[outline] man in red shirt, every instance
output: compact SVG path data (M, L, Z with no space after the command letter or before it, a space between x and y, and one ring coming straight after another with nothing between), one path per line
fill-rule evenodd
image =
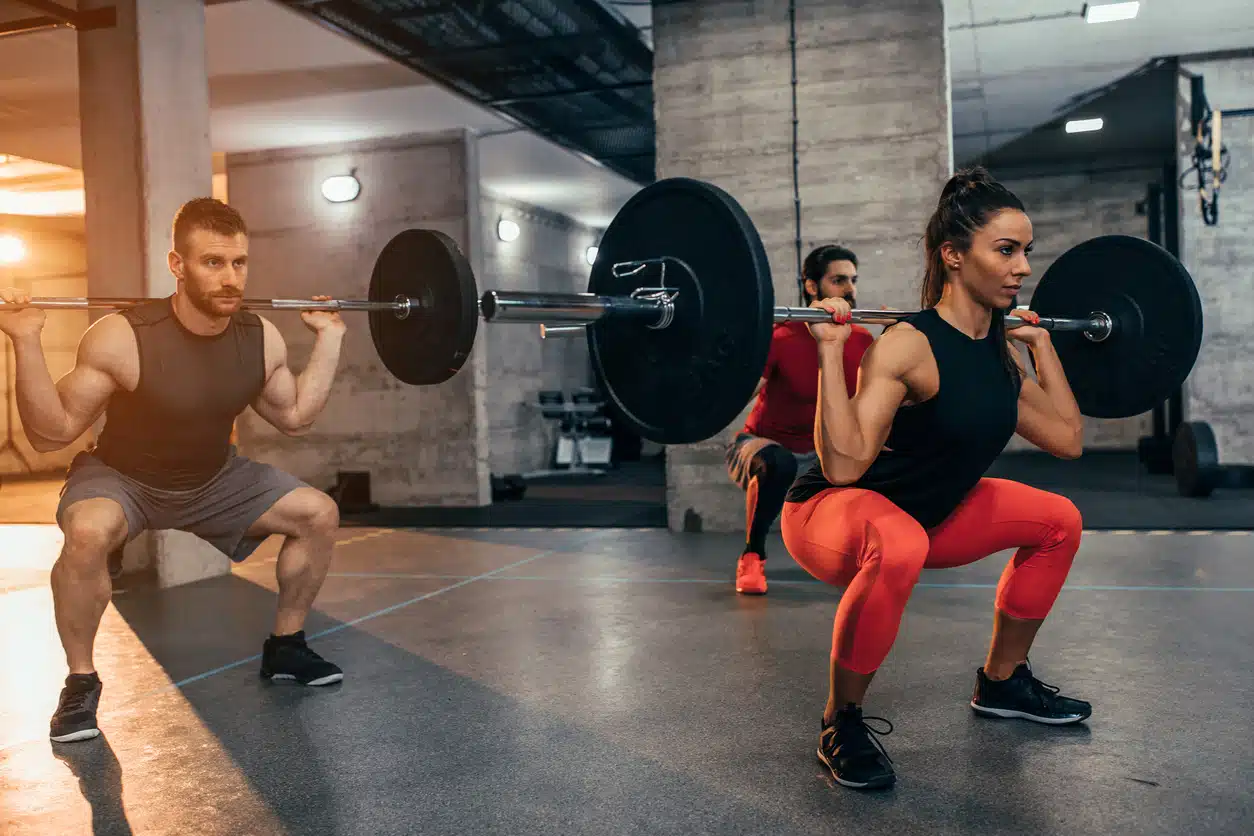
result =
M767 586L764 570L766 535L782 509L787 492L798 473L817 462L813 438L817 400L819 368L817 344L804 321L776 324L767 363L755 394L757 401L746 423L727 449L726 460L730 476L746 493L746 544L737 566L736 591L742 594L766 594ZM803 265L804 286L807 306L816 299L843 297L854 307L858 263L855 253L836 245L824 245L810 252ZM855 324L844 348L845 377L852 398L862 355L874 340L870 332Z

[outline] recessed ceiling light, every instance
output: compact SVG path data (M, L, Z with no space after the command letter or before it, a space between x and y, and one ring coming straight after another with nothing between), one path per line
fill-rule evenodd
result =
M1103 129L1103 118L1092 118L1090 119L1083 119L1071 120L1066 123L1065 128L1066 132L1070 134L1075 133L1094 132Z
M1133 19L1138 15L1140 2L1116 2L1092 5L1094 4L1085 4L1084 11L1084 16L1087 23L1098 23L1113 22Z

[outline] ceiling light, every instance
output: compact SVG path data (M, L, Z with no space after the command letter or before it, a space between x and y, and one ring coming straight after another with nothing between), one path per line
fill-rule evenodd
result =
M1140 2L1116 2L1093 5L1085 3L1084 14L1087 23L1098 23L1113 22L1133 19L1138 15Z
M19 238L13 235L2 235L0 238L0 264L12 265L21 262L26 256L26 248L24 242Z
M334 203L349 202L356 199L360 192L360 183L354 175L350 174L329 177L322 182L321 193L326 200Z
M1102 129L1104 124L1102 118L1092 118L1090 119L1083 119L1071 120L1066 123L1065 128L1067 134L1090 132L1098 131Z
M511 242L517 239L521 232L519 224L512 220L502 218L498 221L497 230L497 234L499 239L506 242Z
M599 251L598 247L594 245L587 248L586 253L586 259L589 265L594 265Z

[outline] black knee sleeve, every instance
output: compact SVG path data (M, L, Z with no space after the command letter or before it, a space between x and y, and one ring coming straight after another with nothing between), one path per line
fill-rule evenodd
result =
M797 464L795 456L788 450L779 445L773 444L764 448L753 457L750 473L757 483L757 495L747 536L746 550L765 556L765 539L770 528L782 509L788 491L797 475Z

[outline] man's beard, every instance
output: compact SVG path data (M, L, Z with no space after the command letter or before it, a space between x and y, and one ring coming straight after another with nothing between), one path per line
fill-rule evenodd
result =
M188 286L186 295L192 306L209 317L220 317L224 315L216 308L215 299L228 299L232 300L240 298L239 294L227 293L211 294L198 291Z

